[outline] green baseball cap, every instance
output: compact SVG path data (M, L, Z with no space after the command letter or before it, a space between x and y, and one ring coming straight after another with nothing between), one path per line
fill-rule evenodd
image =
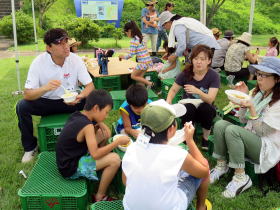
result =
M161 99L148 104L141 113L141 123L142 127L144 125L150 128L153 132L157 133L161 132L165 130L172 124L175 119L175 118L183 116L186 112L186 107L182 104L176 104L172 105L168 104L165 100Z

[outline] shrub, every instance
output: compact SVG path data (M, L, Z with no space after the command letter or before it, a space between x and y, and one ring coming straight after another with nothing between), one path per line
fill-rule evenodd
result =
M114 28L113 33L112 31L112 35L116 42L116 46L118 46L118 45L117 41L122 39L124 35L123 30L120 28Z
M21 11L17 11L19 12L16 12L16 21L17 35L17 39L19 44L27 43L33 40L34 38L33 22L31 17L27 15ZM11 15L3 17L0 21L0 28L1 34L2 34L12 39L13 39L13 32L12 17Z
M114 24L105 24L101 29L101 37L103 38L107 38L112 37L112 35L115 30L115 28L116 28Z
M87 45L90 40L93 40L98 41L98 40L100 36L100 27L91 20L92 19L86 18L74 18L65 24L65 28L71 37L75 37L77 39L82 42L82 45Z

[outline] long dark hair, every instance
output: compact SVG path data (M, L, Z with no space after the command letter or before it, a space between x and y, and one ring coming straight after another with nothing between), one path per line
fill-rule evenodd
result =
M138 36L140 40L140 44L141 42L142 44L143 36L140 30L134 21L131 21L127 23L124 26L124 31L127 32L129 31L127 30L131 30L131 33L132 37Z
M277 49L277 57L279 54L279 42L277 38L275 37L271 37L270 40L270 42L273 46L274 47Z
M271 106L275 103L280 99L280 76L276 74L273 74L273 75L274 78L277 82L272 89L272 98L270 102L269 101L269 106ZM259 85L257 84L254 90L252 95L255 96L260 90Z
M176 48L170 47L168 47L168 41L164 41L163 46L163 47L166 51L167 52L167 56L169 56L175 52L176 50Z
M167 2L165 6L164 12L165 11L167 11L167 7L174 7L174 3L168 2Z
M171 18L170 21L178 20L179 19L183 17L177 14Z
M193 65L192 62L194 58L198 56L199 53L204 52L208 58L208 59L212 59L213 55L213 52L210 47L209 47L205 45L196 45L192 50L190 58L191 64L186 64L184 71L187 77L187 81L193 80L192 79L194 75L193 69ZM210 62L209 67L211 64Z

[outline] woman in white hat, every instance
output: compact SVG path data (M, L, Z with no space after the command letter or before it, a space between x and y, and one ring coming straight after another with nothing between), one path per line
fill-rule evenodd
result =
M248 80L249 78L249 73L250 75L248 68L242 68L243 64L244 61L247 60L254 65L257 61L257 55L251 53L249 47L251 44L251 40L252 36L250 33L244 32L241 36L237 38L237 43L232 44L228 49L226 55L224 67L227 75L234 75L236 79L243 79Z
M227 121L221 120L216 123L214 127L214 148L213 157L217 159L217 164L215 168L211 170L210 179L211 183L218 181L221 176L228 172L229 167L235 169L235 174L223 193L223 197L232 198L252 186L252 182L249 176L245 174L245 157L254 163L255 173L263 174L276 165L280 160L280 103L280 59L275 57L265 57L261 63L253 66L256 68L257 85L253 91L253 96L252 100L245 101L240 104L242 108L239 110L240 120L247 123L244 128L234 125ZM243 81L239 87L238 85L238 90L243 92L248 93L248 88Z

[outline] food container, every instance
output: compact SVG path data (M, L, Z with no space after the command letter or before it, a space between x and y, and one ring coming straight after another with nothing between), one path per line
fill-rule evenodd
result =
M69 92L64 94L60 97L63 99L65 103L70 103L75 101L78 94L77 92Z
M124 145L118 145L118 149L119 149L124 152L125 152L128 146L132 143L133 143L132 139L130 137L130 142L128 144ZM114 141L120 137L123 136L128 136L124 134L118 134L113 137L113 141Z
M225 92L228 97L229 100L237 104L241 104L241 102L250 100L251 98L250 96L243 92L235 90L226 90Z

